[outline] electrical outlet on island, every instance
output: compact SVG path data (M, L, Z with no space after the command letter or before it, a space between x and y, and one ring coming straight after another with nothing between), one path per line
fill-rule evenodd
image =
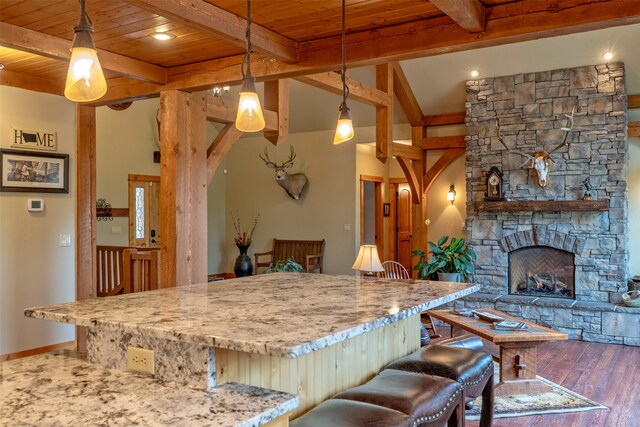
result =
M155 374L154 354L153 350L151 350L128 346L127 349L127 370L151 374Z

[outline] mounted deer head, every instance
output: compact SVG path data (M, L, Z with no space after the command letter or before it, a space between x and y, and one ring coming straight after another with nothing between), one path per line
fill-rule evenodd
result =
M287 174L286 169L291 168L296 155L292 146L291 146L289 159L280 165L270 161L267 149L264 150L265 157L259 156L265 163L267 167L275 170L275 178L277 183L286 190L289 196L296 200L298 200L303 189L307 182L307 178L303 173Z
M532 155L507 147L500 135L500 127L497 121L496 122L497 134L499 142L511 153L520 155L528 159L519 166L522 167L530 162L529 168L535 169L538 178L537 182L540 187L544 188L548 185L551 166L554 161L550 156L550 155L566 145L568 145L568 136L573 127L576 107L574 106L570 115L566 114L568 126L560 128L566 132L563 141L549 152L542 150L537 152Z

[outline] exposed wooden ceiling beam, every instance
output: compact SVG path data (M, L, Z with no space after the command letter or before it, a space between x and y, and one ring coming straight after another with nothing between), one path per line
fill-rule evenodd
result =
M422 148L426 150L436 150L456 148L466 148L465 136L448 136L446 137L429 137L423 138L422 143Z
M388 63L376 66L376 85L377 89L383 91L388 96L388 102L386 106L376 106L376 158L385 164L387 160L392 155L393 147L393 111L394 87L393 70L391 65Z
M202 0L131 0L127 2L140 8L170 19L204 33L209 34L238 46L244 47L246 43L245 34L247 20ZM297 61L298 53L298 43L277 33L252 22L251 31L251 40L253 48L258 52L288 63L293 63Z
M351 79L347 77L347 84L349 88L349 98L363 103L375 106L385 106L389 103L387 94L377 89ZM342 83L340 74L333 72L325 72L316 74L306 75L295 77L295 80L337 94L342 95Z
M394 142L392 146L392 155L396 157L401 157L406 158L410 160L416 160L420 161L424 158L424 153L422 149L418 147Z
M41 33L0 21L0 45L10 48L60 60L69 61L70 55L71 41ZM104 50L98 48L98 57L103 68L134 79L163 84L167 82L167 69L165 68ZM69 36L73 35L70 29Z
M486 31L480 35L468 33L446 18L428 19L400 25L349 34L347 38L347 61L351 65L384 63L393 60L436 55L573 33L636 23L640 22L640 2L630 2L626 0L583 0L578 3L563 4L550 0L523 0L519 2L494 6L488 15ZM263 81L336 70L341 62L340 49L340 37L325 39L301 44L300 61L296 64L287 64L270 58L252 57L252 71L257 80ZM196 90L223 84L239 84L241 80L240 64L242 55L169 68L168 84L160 89ZM106 102L119 97L125 90L121 86L116 93L108 92L105 98ZM137 93L142 91L130 90Z
M628 136L631 137L640 137L640 121L635 121L637 122L629 122L628 127Z
M485 27L485 15L484 6L477 0L430 0L430 2L447 15L461 27L470 33L474 33L484 31Z
M0 85L20 88L40 92L63 96L64 94L64 80L56 81L34 76L23 73L14 72L9 70L2 70L0 73Z
M459 112L457 113L451 113L436 115L424 116L423 121L423 125L428 127L429 126L449 125L456 124L465 124L466 112Z
M409 122L413 126L422 126L423 118L423 114L401 66L398 62L392 62L394 85L394 92L397 99Z
M631 24L640 22L640 2L624 0L588 0L559 2L555 0L522 0L517 2L498 5L491 8L491 13L487 14L486 30L480 34L470 34L446 17L434 18L348 34L346 42L347 60L352 66L429 56L518 42ZM327 63L340 64L340 36L300 43L299 64L311 67L319 66Z
M640 95L629 95L628 98L628 108L640 108Z

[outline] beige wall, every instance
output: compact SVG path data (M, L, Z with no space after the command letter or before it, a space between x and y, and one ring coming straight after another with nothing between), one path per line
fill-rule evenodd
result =
M160 175L160 165L153 162L153 151L159 150L156 120L156 113L159 107L159 98L134 102L127 110L117 111L105 106L96 109L96 169L97 173L96 190L96 198L105 198L113 208L128 208L128 174ZM97 221L97 245L128 246L128 218L117 217L110 221Z
M630 275L640 275L640 221L636 220L640 217L640 138L636 137L634 138L629 138L629 151L630 157L628 174L629 218L629 252L630 258L629 269ZM629 111L629 121L640 121L640 109L635 109Z
M75 105L62 97L23 90L0 85L0 147L9 149L9 127L51 130L56 131L58 138L58 153L70 154L69 194L37 193L18 193L0 192L0 355L72 340L76 337L73 326L27 318L23 314L24 308L75 300L75 196L76 190L75 169ZM41 213L31 213L27 211L27 198L42 198L46 209ZM71 246L59 247L59 234L71 235Z
M255 215L261 214L249 254L271 250L272 238L291 239L325 239L324 273L351 274L351 266L356 254L356 206L354 173L355 169L355 149L353 144L346 143L335 147L332 143L333 131L291 134L286 143L276 147L260 136L243 138L234 145L226 159L226 218L227 225L226 241L227 271L233 271L233 263L238 253L233 240L234 234L231 218L231 212L238 212L243 227L249 227ZM294 200L276 183L273 170L266 167L258 155L268 148L271 161L281 163L288 158L290 144L294 146L297 156L290 173L303 172L309 180L300 200Z

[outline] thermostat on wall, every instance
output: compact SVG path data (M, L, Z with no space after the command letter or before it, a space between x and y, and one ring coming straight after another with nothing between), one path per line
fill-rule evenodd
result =
M44 200L42 199L28 199L28 211L33 212L40 212L44 210Z

